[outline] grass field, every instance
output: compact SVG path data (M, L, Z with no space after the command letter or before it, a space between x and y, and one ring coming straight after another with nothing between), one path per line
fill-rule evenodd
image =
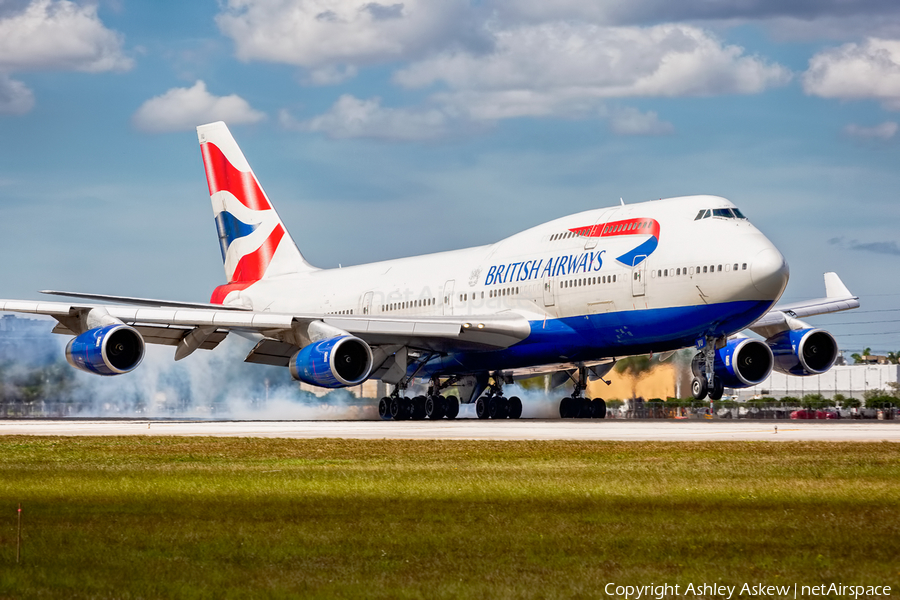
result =
M650 443L295 440L204 438L54 438L0 437L0 598L66 597L137 598L357 597L362 598L603 598L605 584L758 583L816 585L823 582L893 586L894 597L900 590L900 444L802 443ZM23 505L22 560L16 565L16 505Z

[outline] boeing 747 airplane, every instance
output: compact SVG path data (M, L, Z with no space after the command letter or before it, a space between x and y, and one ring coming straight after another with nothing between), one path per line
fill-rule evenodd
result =
M517 378L552 372L554 382L574 381L574 393L560 402L561 417L605 417L605 402L584 398L588 380L602 378L620 357L695 347L692 388L694 398L720 399L724 389L758 385L774 370L803 377L830 370L839 352L832 334L804 323L799 318L859 307L859 303L834 273L825 273L826 298L775 307L788 281L789 268L782 254L728 199L712 196L689 196L589 210L541 224L490 245L335 269L316 269L303 258L224 122L197 127L227 282L213 290L209 304L53 291L44 292L85 301L63 302L0 300L0 310L51 315L58 322L53 332L73 336L65 353L72 367L105 376L126 374L140 365L147 343L175 346L174 360L182 360L198 349L212 350L232 331L255 334L259 340L245 361L287 367L293 379L328 388L354 386L374 377L393 386L393 394L380 400L379 411L384 419L456 418L460 403L475 403L480 418L520 418L521 400L503 396L503 386ZM408 398L405 391L414 379L429 383L427 395ZM442 394L452 386L460 398ZM742 335L748 328L760 338Z

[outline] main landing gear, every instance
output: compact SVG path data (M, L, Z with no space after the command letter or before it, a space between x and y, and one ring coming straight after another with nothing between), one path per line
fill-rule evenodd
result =
M715 375L715 354L717 345L724 340L718 340L712 336L708 336L702 349L693 358L691 366L694 375L691 385L692 396L696 400L704 400L707 396L714 401L721 399L724 393L724 385L721 379Z
M583 366L578 368L578 376L572 378L575 385L573 393L571 397L564 398L560 401L559 412L561 418L594 418L601 419L605 418L607 408L604 400L601 398L590 399L583 396L584 392L587 387L587 368Z
M503 419L507 418L514 419L518 419L522 416L522 401L516 395L509 398L503 397L502 392L503 378L499 373L494 373L492 380L485 395L479 398L476 402L476 414L479 419Z
M379 416L384 420L408 420L439 419L443 418L454 419L459 415L459 402L457 397L452 395L446 397L440 394L441 384L434 379L429 386L427 394L410 398L403 395L407 387L402 383L397 385L389 397L382 398L379 403Z

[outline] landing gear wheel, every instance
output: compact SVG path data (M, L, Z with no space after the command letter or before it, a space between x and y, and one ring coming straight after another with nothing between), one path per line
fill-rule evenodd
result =
M391 411L391 397L383 397L379 402L378 408L379 416L383 420L389 420L392 418Z
M599 419L604 419L606 415L607 409L606 404L604 400L600 398L596 398L591 401L591 414L592 418Z
M584 419L592 417L592 404L590 399L586 398L575 398L576 404L576 418L580 418Z
M702 400L707 397L708 389L708 384L705 377L694 377L691 384L692 397L696 400Z
M424 396L417 396L412 399L411 404L410 417L414 420L423 420L426 416L426 411L425 406L426 400Z
M444 417L446 413L446 401L442 396L430 395L425 399L425 412L427 417L431 419L440 419Z
M452 395L445 398L446 406L446 419L454 419L458 416L460 405L457 397Z
M519 397L515 396L509 398L509 419L518 419L521 417L523 408L522 403Z
M502 419L507 418L509 411L508 401L502 397L492 397L488 402L488 411L490 419Z
M489 418L488 407L488 401L484 398L479 398L476 402L476 414L479 419L485 419Z
M569 418L573 418L575 414L574 408L575 402L574 398L567 397L560 400L559 410L560 418L566 419Z
M721 399L724 393L724 385L720 377L714 377L712 388L708 392L708 396L710 400L716 401Z
M391 399L390 408L390 414L393 420L405 420L406 416L405 405L405 399L397 397Z

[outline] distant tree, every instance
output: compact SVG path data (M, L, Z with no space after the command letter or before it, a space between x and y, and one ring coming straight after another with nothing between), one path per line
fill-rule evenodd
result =
M885 408L891 407L898 403L898 398L894 396L891 392L881 389L876 388L874 389L868 390L863 394L865 401L865 407L870 409Z
M864 362L864 356L870 356L872 351L870 347L866 347L862 354L856 353L851 354L851 358L853 358L856 364L860 364Z
M900 351L896 352L888 352L887 357L890 364L900 364Z

